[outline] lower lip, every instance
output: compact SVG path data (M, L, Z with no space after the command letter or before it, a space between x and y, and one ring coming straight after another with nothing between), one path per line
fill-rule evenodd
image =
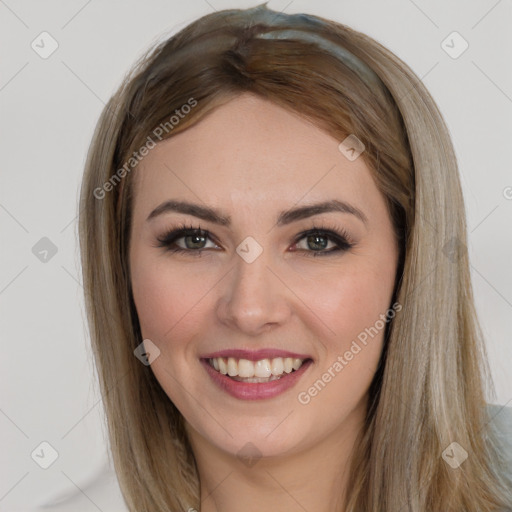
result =
M254 400L271 398L280 394L293 387L307 370L312 363L312 359L304 363L299 369L288 374L285 373L281 378L273 381L258 383L252 383L236 381L225 375L215 370L205 359L201 359L201 362L212 379L220 388L235 398L246 400Z

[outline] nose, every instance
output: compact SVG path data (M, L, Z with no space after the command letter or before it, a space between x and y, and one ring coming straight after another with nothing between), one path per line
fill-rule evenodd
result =
M222 323L249 336L256 336L286 322L291 314L291 303L290 298L293 294L267 257L267 251L263 251L257 259L249 263L237 255L233 267L224 280L224 287L217 306L217 316Z

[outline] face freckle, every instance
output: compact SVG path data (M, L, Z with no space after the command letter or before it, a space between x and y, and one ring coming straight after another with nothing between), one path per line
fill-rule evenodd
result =
M340 440L362 418L368 389L378 364L383 344L384 328L353 349L359 334L372 327L391 306L398 254L387 206L361 156L351 162L338 148L340 141L301 117L257 96L244 94L224 104L194 126L161 143L146 156L135 172L133 221L129 253L132 287L143 338L153 341L161 353L150 366L165 392L185 417L193 443L235 454L250 440L265 455L293 454L336 434ZM312 361L295 385L273 397L255 400L238 399L217 386L201 361L203 355L227 349L259 350L268 348L308 355ZM214 211L229 223L201 217L168 208L151 216L162 204L170 201L193 204ZM284 223L278 223L279 216L286 211L337 200L337 208L301 218L283 214ZM207 238L181 234L170 247L158 246L169 232L183 226L208 232ZM332 377L315 393L308 390L327 372ZM299 239L297 235L315 228L319 232ZM309 401L297 399L302 391ZM173 246L185 252L172 252Z

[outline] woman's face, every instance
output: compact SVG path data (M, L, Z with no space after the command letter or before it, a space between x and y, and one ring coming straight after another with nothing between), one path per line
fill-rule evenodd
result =
M243 455L249 449L262 456L292 454L336 435L338 440L361 424L365 410L368 390L382 350L386 313L390 312L398 252L384 199L378 190L362 157L351 151L340 151L339 141L302 118L256 96L244 94L222 106L193 127L157 145L139 164L136 175L130 259L133 293L143 337L157 346L160 352L150 367L164 390L186 419L191 438L213 450ZM208 232L179 235L162 244L168 232L183 226ZM238 375L275 375L269 382L241 382ZM180 211L162 205L171 201L194 205ZM337 208L308 209L313 205L336 202ZM218 371L207 362L217 353L225 358L214 361ZM316 235L303 233L318 227Z

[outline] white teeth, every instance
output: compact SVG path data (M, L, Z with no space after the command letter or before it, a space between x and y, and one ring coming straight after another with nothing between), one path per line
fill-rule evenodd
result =
M255 363L254 368L254 373L255 377L268 377L272 374L270 365L270 361L267 359L263 359L265 360L260 360Z
M234 380L247 379L248 382L258 382L258 379L267 379L274 380L285 373L290 374L293 370L297 370L303 365L303 360L298 358L284 358L280 357L271 359L263 359L254 362L246 359L237 359L233 357L225 358L213 358L208 360L210 365L222 374L232 377L239 377Z
M234 376L238 375L238 369L236 360L234 358L230 357L227 362L227 372L229 376Z
M284 366L283 359L281 358L273 358L271 368L273 376L274 375L280 375L282 374L284 370Z
M236 374L234 375L237 375L241 377L253 377L254 375L254 364L251 360L240 359L238 362L238 370Z
M217 358L218 366L219 364L219 372L225 375L227 374L227 364L223 358Z

